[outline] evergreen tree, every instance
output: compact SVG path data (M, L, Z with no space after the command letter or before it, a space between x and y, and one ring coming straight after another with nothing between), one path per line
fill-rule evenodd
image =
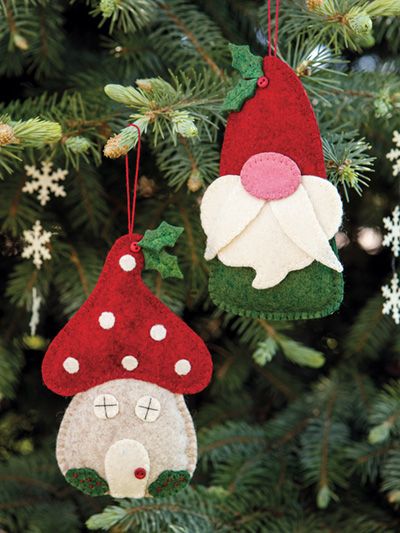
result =
M0 222L1 226L0 397L0 530L7 532L75 532L87 530L193 533L220 532L322 532L393 533L400 530L400 330L391 316L382 314L382 285L388 285L395 267L389 248L382 248L382 221L400 201L398 181L400 153L392 141L394 131L400 130L400 0L288 0L281 3L279 52L302 80L315 109L321 130L328 174L343 196L346 216L339 243L345 270L345 300L339 313L321 320L287 323L242 318L221 312L211 305L207 291L208 267L203 259L204 239L199 220L199 201L206 185L217 177L226 114L220 110L226 94L239 78L231 65L228 43L249 44L254 54L264 55L267 47L267 0L0 0ZM202 394L187 399L199 434L199 463L191 487L169 499L119 500L86 497L67 485L56 464L53 444L67 400L53 395L41 385L40 364L48 342L87 298L95 284L108 249L126 226L123 154L133 157L138 135L128 124L135 122L143 132L137 223L137 231L157 227L162 219L186 229L176 248L185 280L164 280L156 273L145 274L150 289L204 338L212 352L215 368L212 383ZM42 232L45 254L29 256L24 239L34 227ZM37 172L52 176L50 195L28 186Z

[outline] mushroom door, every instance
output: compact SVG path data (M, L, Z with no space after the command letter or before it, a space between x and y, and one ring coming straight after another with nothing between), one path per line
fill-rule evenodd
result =
M145 447L138 441L131 439L124 439L118 441L111 445L106 454L105 461L105 469L106 477L109 487L109 491L110 495L116 498L123 498L127 497L136 498L140 498L145 496L150 470L150 461L148 453Z

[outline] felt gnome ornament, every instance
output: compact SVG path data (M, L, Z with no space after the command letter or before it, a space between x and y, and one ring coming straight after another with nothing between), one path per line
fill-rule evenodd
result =
M175 258L162 249L166 246L173 246L182 230L163 222L157 230L146 230L144 237L133 233L133 218L130 226L128 212L128 234L118 239L110 250L95 288L88 299L50 344L42 365L43 380L48 388L59 395L73 397L64 415L57 438L56 455L59 466L67 481L85 493L93 496L107 494L117 498L154 496L168 496L187 486L195 468L197 456L197 440L192 420L182 395L200 392L210 381L212 369L211 357L203 341L147 288L141 277L143 268L158 268L163 278L171 273L179 277L180 272Z
M343 295L342 266L337 256L334 239L342 221L342 202L336 189L326 178L321 139L317 123L305 90L293 70L275 55L268 55L263 59L252 54L247 46L231 46L234 67L241 72L243 79L227 96L224 107L230 111L220 160L220 176L206 189L201 206L201 224L207 236L205 259L211 261L209 289L212 300L223 309L244 316L283 320L323 317L335 311L340 305Z

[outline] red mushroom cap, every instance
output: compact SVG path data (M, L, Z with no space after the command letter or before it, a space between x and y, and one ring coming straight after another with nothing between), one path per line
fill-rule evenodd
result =
M229 116L224 138L220 164L220 175L240 175L243 166L250 157L256 154L271 152L282 154L292 159L298 166L302 175L326 176L322 146L319 129L312 107L302 84L295 72L285 63L277 57L268 56L264 58L263 69L269 83L257 87L254 97L247 100L239 112L232 112Z
M144 263L143 253L131 246L131 237L127 235L117 240L108 254L103 270L93 291L85 303L58 334L48 348L42 364L42 376L47 387L56 393L65 396L73 395L110 380L132 378L156 384L175 393L188 394L198 392L205 388L211 379L212 365L211 357L204 343L188 326L157 298L144 284L140 276ZM133 235L133 241L138 242L143 236Z

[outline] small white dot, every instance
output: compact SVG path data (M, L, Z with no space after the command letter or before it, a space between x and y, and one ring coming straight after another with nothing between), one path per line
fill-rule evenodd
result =
M70 374L74 374L78 372L80 367L79 362L76 358L71 357L67 357L64 361L63 364L63 368Z
M175 367L174 368L177 375L183 376L187 375L191 370L191 364L188 360L184 359L180 359L175 363Z
M126 255L122 256L119 261L119 264L122 269L123 270L127 272L132 271L136 266L136 261L134 257L130 255Z
M98 320L100 325L103 329L110 329L114 326L115 322L115 317L113 313L111 312L102 312Z
M161 341L165 339L167 334L167 331L165 327L161 324L156 324L151 327L150 331L150 335L153 340L157 341Z
M123 368L129 371L132 371L136 369L139 363L138 362L137 358L131 355L126 355L128 356L124 356L121 362Z

